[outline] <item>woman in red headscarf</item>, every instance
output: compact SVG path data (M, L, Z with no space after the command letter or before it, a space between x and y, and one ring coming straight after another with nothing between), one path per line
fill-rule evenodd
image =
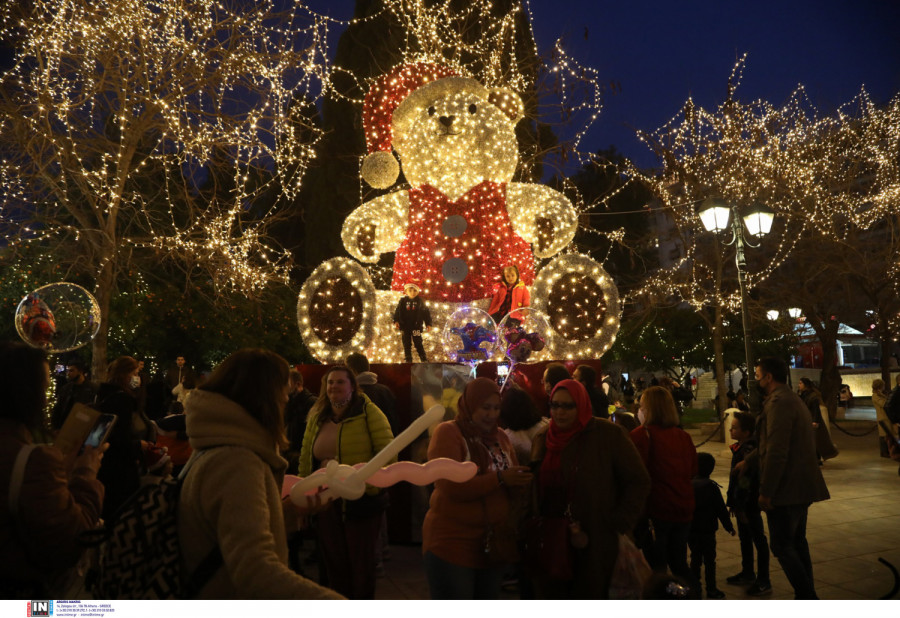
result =
M538 476L534 485L534 514L545 520L564 518L568 525L567 540L571 572L567 577L557 563L549 564L547 555L542 565L530 565L537 598L558 599L586 599L607 598L610 581L618 552L618 535L631 533L643 510L650 487L650 478L635 447L623 429L607 420L593 417L589 396L582 384L572 379L560 381L552 390L550 404L551 421L546 431L535 435L532 452L532 466ZM526 538L526 543L533 548L540 539ZM538 534L538 528L529 528L529 533Z
M425 569L432 599L498 599L505 565L496 563L490 555L493 535L501 531L509 516L510 492L531 482L532 475L525 466L518 466L515 452L506 435L497 425L500 412L500 392L496 383L486 378L477 378L466 385L459 399L457 419L439 424L429 443L428 460L445 457L460 461L474 461L478 466L478 475L463 484L437 479L423 526L423 549Z

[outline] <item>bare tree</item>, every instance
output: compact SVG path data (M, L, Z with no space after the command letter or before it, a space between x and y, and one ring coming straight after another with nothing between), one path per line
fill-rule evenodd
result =
M27 10L7 4L0 12L3 32L16 46L15 64L0 79L0 227L11 250L37 243L69 267L67 277L90 281L101 308L102 328L93 342L93 375L104 377L110 300L122 279L135 270L149 274L174 265L189 274L202 272L221 289L229 288L252 294L274 278L286 278L288 264L285 254L267 240L266 229L277 214L280 198L295 195L319 132L291 104L292 100L315 100L327 85L328 73L324 65L324 22L299 7L279 12L272 1L168 2L35 0Z

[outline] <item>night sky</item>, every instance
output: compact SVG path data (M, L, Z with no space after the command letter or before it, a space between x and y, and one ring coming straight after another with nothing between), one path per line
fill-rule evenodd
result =
M607 97L603 111L580 149L591 151L613 144L623 153L645 167L656 164L651 152L636 139L632 127L653 131L671 119L689 96L708 110L723 102L728 77L737 58L746 52L748 57L737 99L748 102L762 98L776 105L784 104L798 84L804 84L811 102L824 114L857 95L863 84L876 102L886 102L900 91L900 1L896 0L682 0L665 2L642 0L615 2L580 0L531 0L531 10L539 50L547 49L557 37L564 36L565 48L582 63L598 69L603 80L621 83L621 92Z

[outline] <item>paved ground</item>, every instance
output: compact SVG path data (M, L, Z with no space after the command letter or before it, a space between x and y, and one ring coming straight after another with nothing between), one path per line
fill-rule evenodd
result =
M878 599L889 593L895 582L890 570L877 561L880 556L900 569L900 480L897 463L880 457L875 433L856 438L833 429L834 440L840 450L839 456L825 463L822 470L831 495L830 501L814 504L809 513L808 533L818 594L823 599ZM385 563L385 577L379 579L376 596L383 600L428 600L428 589L422 568L420 547L392 545L390 560ZM724 578L740 571L740 552L737 538L720 531L718 537L718 585L726 594L726 599L760 600L746 595L743 588L726 584ZM725 486L730 462L730 451L722 442L709 442L698 449L716 455L717 463L713 478ZM771 576L774 591L761 599L792 599L792 590L774 557ZM851 412L840 425L852 433L862 433L873 427L869 420L848 420L875 418L870 408ZM504 594L508 599L518 599L514 590ZM700 442L701 436L697 435L694 442Z

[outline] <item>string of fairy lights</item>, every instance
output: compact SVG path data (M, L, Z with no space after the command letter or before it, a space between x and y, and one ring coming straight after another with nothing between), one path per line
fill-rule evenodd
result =
M504 261L516 263L525 282L540 290L565 358L597 357L615 338L621 303L611 279L596 262L584 263L573 242L580 214L608 204L625 186L587 206L571 181L563 181L567 196L528 180L546 153L520 155L513 128L520 119L567 119L575 138L554 153L582 165L597 160L577 149L602 110L604 88L598 72L575 61L558 42L548 58L537 60L529 2L385 0L373 14L344 21L316 12L299 0L280 13L278 1L195 3L110 1L101 6L67 0L36 0L26 15L10 4L0 7L0 36L17 42L17 60L0 80L9 95L0 102L0 237L9 247L76 245L84 272L106 282L107 268L123 273L131 254L178 260L207 268L218 285L250 294L274 280L287 281L291 259L266 236L283 203L296 198L322 133L306 112L326 97L373 105L365 132L368 150L360 159L360 207L347 218L341 233L345 248L360 264L339 257L324 263L304 286L297 306L302 335L319 359L375 345L388 363L401 355L386 319L404 283L412 279L423 289L433 313L448 316L459 302L484 303ZM627 165L627 176L650 187L659 202L657 215L670 219L677 256L628 298L678 296L695 308L713 305L737 312L740 295L722 279L728 250L703 237L694 209L707 196L743 206L760 201L776 212L777 227L765 243L764 259L750 255L749 286L761 286L791 254L801 236L814 233L842 239L849 225L866 232L900 209L900 98L876 106L864 90L832 116L821 118L800 86L781 107L762 101L742 104L736 96L747 58L740 58L731 74L726 102L709 111L690 101L662 128L639 135L664 164L659 174ZM402 28L405 38L398 67L441 67L407 88L360 76L330 62L327 53L331 29L363 25L385 17ZM382 94L354 100L334 85L337 75L355 81L359 92ZM455 123L436 149L432 129L441 117ZM896 250L886 269L890 285L900 294ZM442 267L453 258L455 270L480 276L454 281ZM625 229L603 232L585 230L624 244ZM393 272L378 264L381 254L396 252ZM392 191L365 202L368 186ZM407 185L394 186L401 164ZM541 89L554 91L554 97L532 96Z
M514 126L525 114L537 112L524 106L520 94L532 93L541 74L558 82L559 101L554 105L569 115L582 116L587 124L576 134L576 144L600 111L602 91L596 73L573 62L558 45L551 64L541 68L520 60L520 52L537 57L527 8L511 1L506 9L485 1L458 4L388 1L378 15L400 23L407 37L399 64L368 81L352 77L366 96L358 101L333 93L361 106L368 152L360 161L360 206L345 219L341 238L348 253L368 267L369 279L353 275L354 285L341 285L333 273L350 268L343 258L328 260L314 271L297 306L304 339L317 359L337 358L348 349L360 346L373 361L400 362L402 351L390 317L406 282L418 285L437 325L463 306L486 308L503 265L515 264L524 283L538 287L535 272L557 284L571 260L578 215L585 207L575 190L575 204L547 186L512 180L515 174L528 178L531 162L520 159ZM550 321L565 336L553 338L561 358L591 357L610 346L618 325L619 304L611 278L588 256L578 256L591 264L546 292L566 314ZM370 298L373 291L378 302L374 326L357 325L358 298ZM441 358L444 352L426 336L428 358ZM365 202L365 186L392 191ZM378 265L384 253L395 253L392 270ZM372 281L388 282L392 291L375 290ZM402 164L406 186L394 188ZM321 312L329 299L334 312ZM345 320L355 322L348 330Z
M107 268L125 274L132 265L131 255L180 260L207 269L216 284L246 293L256 292L273 280L287 281L289 257L267 239L267 224L281 203L295 197L321 132L299 111L296 101L316 102L329 76L325 61L327 21L299 4L279 13L275 2L174 3L158 0L138 3L120 0L98 4L58 0L36 0L27 12L7 3L0 10L0 35L17 43L15 63L0 79L7 94L0 104L0 137L5 145L0 160L0 220L4 243L12 248L32 244L76 247L81 274L93 277L108 290L114 279L103 274ZM277 192L279 198L266 209L260 197ZM217 186L214 199L204 196L204 183Z
M680 258L651 277L633 296L675 293L694 307L721 306L732 312L740 309L740 297L735 285L725 284L722 274L728 248L723 245L713 248L702 240L702 228L695 212L697 203L712 196L743 207L759 201L775 211L777 224L764 243L764 260L747 253L752 266L747 276L750 287L760 286L786 260L803 234L816 233L839 239L840 221L863 230L898 213L900 126L897 97L886 106L874 106L864 91L853 101L842 107L835 116L820 118L800 86L780 108L760 100L745 105L735 97L747 56L737 61L729 81L729 97L714 110L705 110L689 99L678 114L657 131L638 134L659 157L663 167L657 175L630 166L630 175L650 187L673 226L673 233L682 251Z

